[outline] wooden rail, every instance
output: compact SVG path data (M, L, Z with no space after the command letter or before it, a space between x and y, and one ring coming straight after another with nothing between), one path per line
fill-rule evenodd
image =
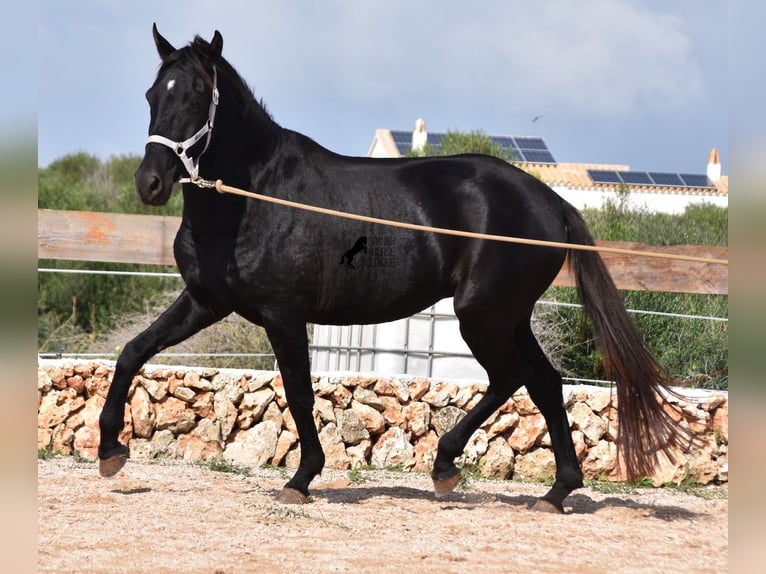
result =
M175 235L180 225L180 217L49 210L40 209L38 213L38 259L53 259L167 265L175 265L172 246ZM602 256L619 289L712 294L728 294L728 266L675 260L641 257L603 252ZM728 247L686 246L656 247L635 243L598 241L597 245L639 251L644 250L722 259L728 259ZM553 283L558 286L574 286L566 265Z

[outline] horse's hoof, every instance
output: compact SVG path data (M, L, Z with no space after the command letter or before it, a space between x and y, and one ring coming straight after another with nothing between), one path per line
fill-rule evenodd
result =
M308 497L296 489L284 487L276 497L277 501L284 504L308 504L309 500Z
M458 472L457 474L443 479L433 479L435 496L438 498L444 497L450 494L460 482L461 474Z
M99 459L99 472L102 477L111 477L118 473L124 466L129 457L129 453L125 452L103 459Z
M558 514L564 514L563 507L558 506L551 502L545 499L538 499L531 509L534 511L539 512Z

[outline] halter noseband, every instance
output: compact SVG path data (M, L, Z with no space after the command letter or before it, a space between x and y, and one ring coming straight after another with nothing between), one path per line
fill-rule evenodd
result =
M176 142L161 135L150 135L146 143L157 143L169 147L179 157L190 177L178 179L178 183L193 183L201 187L214 187L215 184L199 177L199 160L208 148L212 135L216 110L219 100L219 92L217 86L217 70L213 65L213 85L211 102L209 108L208 120L194 135L182 142ZM203 136L206 136L205 146L197 158L196 161L187 155L187 151L199 141Z

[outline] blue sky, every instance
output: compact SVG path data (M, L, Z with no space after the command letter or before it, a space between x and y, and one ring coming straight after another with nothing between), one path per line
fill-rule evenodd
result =
M209 40L216 28L224 35L224 56L236 67L282 126L304 133L335 152L366 156L376 128L411 129L417 117L423 117L430 132L480 129L492 135L529 135L543 137L558 161L629 164L632 169L704 173L710 148L718 147L728 174L727 3L719 0L548 0L541 2L506 0L467 2L392 0L385 2L340 1L306 2L187 0L181 3L113 0L41 1L38 16L38 164L43 166L69 152L85 151L105 159L114 154L142 154L150 115L143 95L153 80L159 61L151 37L151 24L156 21L161 33L177 47L187 43L198 33Z

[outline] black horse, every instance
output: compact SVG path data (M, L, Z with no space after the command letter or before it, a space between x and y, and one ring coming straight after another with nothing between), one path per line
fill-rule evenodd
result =
M460 472L454 463L474 431L523 384L542 413L549 429L557 469L554 485L535 507L562 512L562 500L583 483L562 398L562 380L541 349L529 326L534 304L556 276L568 256L609 373L616 382L620 413L620 443L625 469L632 478L650 474L658 452L681 446L683 437L663 409L662 392L672 382L644 346L598 253L461 238L344 220L218 192L186 182L183 186L183 219L174 244L175 259L186 286L179 298L149 327L126 345L117 362L114 377L100 419L100 472L111 477L123 467L130 451L118 441L127 395L133 376L152 355L184 340L233 312L265 328L281 370L287 400L299 434L301 453L299 467L278 498L287 502L306 502L311 481L322 469L325 461L312 414L313 403L306 324L358 324L386 322L411 315L445 297L452 297L462 336L489 376L488 392L439 443L432 473L437 496L448 493L457 485ZM162 63L147 96L151 111L148 142L135 178L138 193L144 204L165 205L176 182L186 177L220 179L232 186L328 208L439 227L587 245L594 243L580 214L544 183L500 159L479 155L401 159L350 158L330 152L305 136L278 126L222 53L223 40L217 30L209 44L197 36L190 45L177 50L153 27L153 36ZM386 233L407 257L396 257L396 269L363 267L349 274L337 259L357 237Z

